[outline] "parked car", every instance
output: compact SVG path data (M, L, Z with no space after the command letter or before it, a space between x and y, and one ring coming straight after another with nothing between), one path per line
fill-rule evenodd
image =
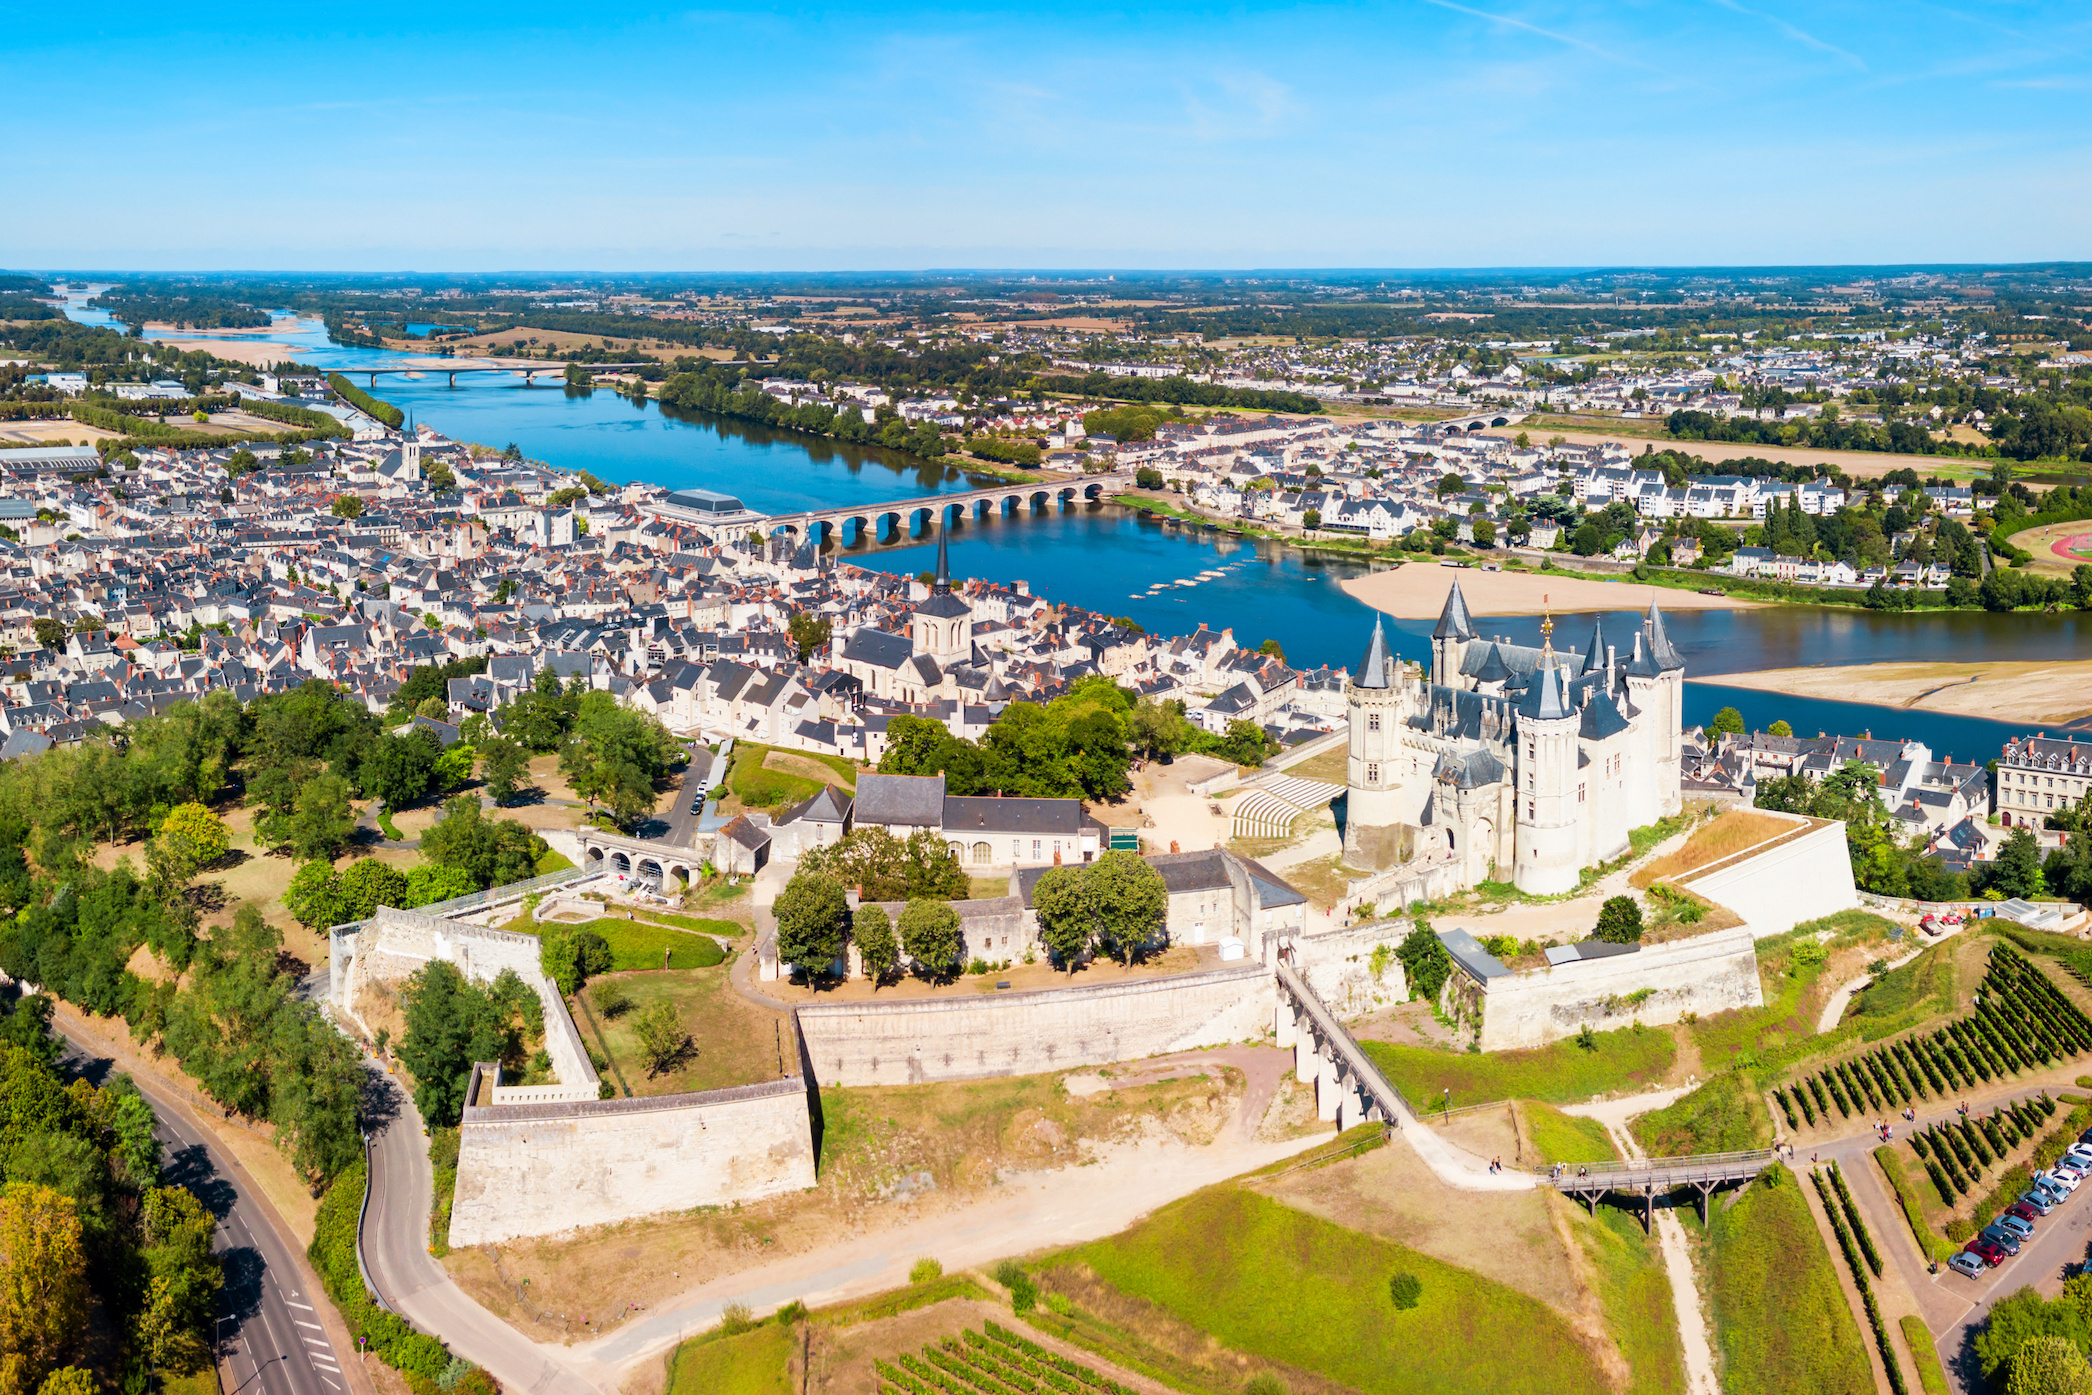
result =
M2067 1150L2059 1161L2064 1164L2074 1167L2081 1171L2092 1164L2092 1146L2080 1143Z
M2082 1176L2071 1169L2058 1167L2034 1175L2035 1184L2067 1196L2073 1192L2082 1180Z
M2002 1247L1991 1241L1980 1236L1967 1243L1966 1250L1979 1256L1987 1263L1994 1267L2003 1263L2009 1256Z
M1980 1231L1979 1238L1996 1246L2008 1255L2017 1255L2021 1247L2021 1237L2003 1226L1994 1223Z
M2023 1241L2031 1238L2035 1229L2032 1222L2007 1210L1994 1219L1993 1226L2007 1230Z
M1966 1249L1953 1255L1948 1262L1948 1267L1958 1273L1972 1279L1981 1277L1989 1267L1981 1257Z
M2040 1218L2041 1212L2036 1211L2034 1207L2024 1201L2016 1201L2007 1208L2006 1214L2015 1216L2027 1222L2030 1226Z
M2043 1216L2049 1215L2059 1200L2055 1195L2037 1186L2031 1188L2019 1198L2019 1203L2028 1207Z

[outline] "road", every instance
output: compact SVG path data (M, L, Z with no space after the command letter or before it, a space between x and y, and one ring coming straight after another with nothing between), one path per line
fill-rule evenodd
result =
M148 1077L132 1077L157 1114L156 1135L165 1147L164 1182L189 1188L218 1220L213 1244L227 1280L221 1293L217 1340L222 1371L231 1376L226 1395L367 1395L373 1389L351 1355L345 1372L341 1352L348 1349L348 1336L295 1244L277 1230L275 1220L241 1168L213 1144L207 1132ZM64 1036L59 1070L98 1083L110 1075L114 1064L88 1044Z
M371 1198L364 1224L364 1254L370 1280L381 1302L423 1331L440 1335L454 1352L486 1368L508 1391L538 1395L601 1395L599 1389L466 1295L428 1251L428 1220L434 1183L422 1121L409 1097L390 1077L372 1068L378 1086L371 1120L370 1157Z

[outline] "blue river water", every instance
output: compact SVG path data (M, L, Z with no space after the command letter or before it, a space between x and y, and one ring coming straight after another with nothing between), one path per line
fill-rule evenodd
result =
M1367 569L1360 563L1163 523L1113 506L1084 505L1053 512L958 523L952 537L954 570L999 581L1026 580L1038 595L1133 620L1154 634L1229 627L1245 646L1275 638L1295 665L1355 664L1375 616L1340 585ZM764 512L867 503L965 489L992 482L950 467L718 418L682 417L608 391L582 392L489 375L468 375L453 389L443 377L381 378L377 395L453 437L501 447L513 441L530 457L615 480L722 489ZM1916 739L1961 759L1987 759L2023 725L1866 704L1832 702L1724 687L1719 675L1794 666L1905 660L2036 660L2092 656L2092 615L1992 615L1980 612L1877 613L1769 606L1754 610L1682 611L1666 616L1670 635L1688 663L1686 718L1703 722L1722 706L1735 705L1754 728L1784 718L1800 734L1827 732ZM285 317L264 337L291 346L299 362L345 371L401 363L407 354L334 345L318 322ZM849 561L906 574L932 566L932 542L924 536L906 545L853 544L840 552ZM1391 637L1405 658L1428 659L1430 621L1388 621ZM1539 617L1488 617L1477 623L1485 633L1537 644ZM1557 615L1556 641L1579 650L1590 636L1591 615ZM1639 615L1603 613L1605 632L1625 648ZM77 319L108 322L75 296L66 309Z

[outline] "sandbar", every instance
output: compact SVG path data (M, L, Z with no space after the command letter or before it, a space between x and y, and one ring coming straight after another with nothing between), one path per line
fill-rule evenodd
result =
M1448 567L1422 562L1415 562L1342 582L1344 591L1369 606L1400 619L1433 619L1441 613L1453 582L1457 579L1471 615L1537 614L1549 610L1560 613L1606 610L1645 610L1653 601L1671 611L1752 608L1764 603L1634 582Z
M2092 714L2092 660L2064 661L1930 662L1893 662L1827 667L1798 667L1737 674L1705 675L1709 683L1829 700L1901 707L1946 714L2059 727Z

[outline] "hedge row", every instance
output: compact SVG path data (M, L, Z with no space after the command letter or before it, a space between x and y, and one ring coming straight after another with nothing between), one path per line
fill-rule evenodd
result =
M1863 1305L1894 1395L1908 1395L1907 1388L1896 1354L1873 1293L1865 1264L1841 1209L1819 1172L1812 1169L1810 1175L1854 1282L1862 1296ZM1873 1255L1871 1241L1867 1244L1868 1258L1876 1275L1881 1273L1878 1257ZM1836 1186L1840 1197L1845 1196L1841 1178ZM1853 1212L1853 1221L1857 1223L1857 1213Z
M245 399L239 404L241 409L249 414L299 427L312 432L317 437L349 438L352 434L346 424L326 413L288 404L256 399Z
M1883 1273L1883 1262L1849 1192L1838 1163L1832 1162L1829 1168L1829 1175L1846 1218L1850 1225L1871 1273L1878 1279Z
M405 413L395 406L374 397L356 386L340 372L328 373L327 381L330 387L344 400L392 429L398 430L405 422Z
M1938 1099L2092 1050L2092 1021L2018 951L2001 944L1993 949L1971 1013L1924 1036L1908 1038L1826 1067L1773 1092L1791 1129L1839 1118L1894 1112L1921 1100ZM1984 1137L1969 1148L1980 1157L1988 1149L2001 1153L2010 1145L1988 1121L1979 1127Z
M2056 1103L2044 1093L2029 1100L2009 1102L1993 1109L1991 1116L1943 1120L1911 1134L1912 1147L1925 1166L1943 1200L1952 1206L1956 1197L1968 1197L1983 1172L2028 1138L2055 1112Z

